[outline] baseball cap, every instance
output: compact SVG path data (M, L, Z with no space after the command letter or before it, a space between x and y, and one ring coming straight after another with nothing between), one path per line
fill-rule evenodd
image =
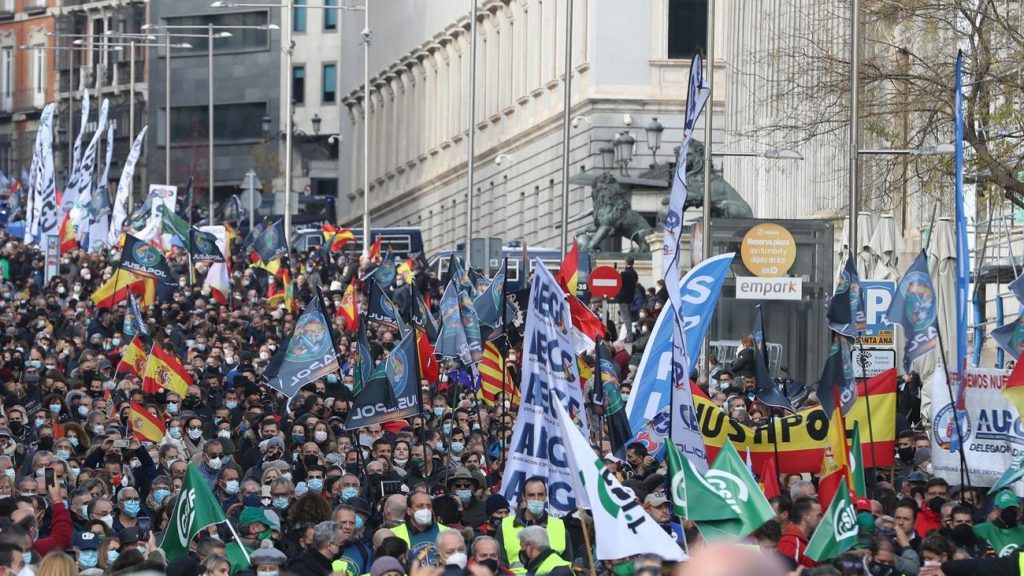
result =
M658 492L647 495L644 502L645 506L650 506L657 507L668 503L668 500L663 493Z
M100 542L98 536L92 532L86 531L75 536L74 541L74 547L80 550L98 550Z
M1009 490L1003 490L997 494L994 500L994 506L1003 509L1014 507L1020 507L1019 501L1015 494Z

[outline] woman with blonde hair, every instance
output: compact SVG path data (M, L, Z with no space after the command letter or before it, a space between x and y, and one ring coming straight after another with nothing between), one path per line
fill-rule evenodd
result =
M77 576L79 572L77 564L72 557L62 552L57 551L47 554L35 569L36 576Z

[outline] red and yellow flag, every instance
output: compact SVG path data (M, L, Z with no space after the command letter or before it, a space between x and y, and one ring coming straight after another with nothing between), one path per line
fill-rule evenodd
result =
M421 379L425 379L432 385L439 381L440 367L435 356L435 347L430 342L424 330L417 329L415 331L420 375Z
M380 256L381 252L382 244L382 236L378 236L370 248L368 252L368 257L371 262ZM368 234L364 230L364 238Z
M287 310L292 310L293 283L290 271L288 267L283 267L279 269L279 273L274 275L276 282L272 285L268 286L267 294L268 306L273 309L279 305L284 304Z
M578 245L575 239L574 239L570 248L565 255L559 269L556 279L566 292L571 295L575 296L577 292L579 265Z
M1018 414L1024 414L1024 361L1018 361L1014 367L1006 381L1006 384L1001 393L1017 408Z
M66 212L64 218L60 225L58 233L60 240L60 252L65 253L75 249L79 248L79 244L75 237L74 228L71 222L70 216L70 212Z
M140 297L140 305L152 304L155 300L155 282L151 279L146 279L139 277L124 269L118 268L110 278L96 289L90 297L97 308L111 308L128 298L129 291Z
M142 340L141 335L136 335L125 349L120 361L116 369L116 374L130 374L141 377L145 374L147 365L148 357L145 345Z
M328 244L328 251L333 252L340 251L344 246L355 239L354 234L348 228L340 228L331 224L324 224L322 227L322 233L324 238L324 242Z
M505 367L505 360L497 346L494 342L487 342L484 347L483 357L478 367L481 381L478 397L485 405L492 406L501 401L501 393L504 385L506 400L510 402L513 407L520 403L520 394Z
M837 402L829 423L821 469L821 478L818 489L819 501L830 503L838 490L849 490L848 472L849 468L849 449L841 407L841 403Z
M342 297L341 305L337 309L336 315L345 319L345 329L350 332L354 332L358 330L359 325L358 308L358 300L356 296L356 284L354 279L346 289Z
M129 423L129 427L136 438L142 441L146 441L155 443L160 442L166 432L166 428L163 422L158 418L154 416L142 405L133 401L130 404Z
M174 392L182 396L186 395L188 387L193 383L191 377L185 370L180 361L170 353L166 351L158 344L154 344L147 363L143 383L143 390L148 393L155 393L161 388Z

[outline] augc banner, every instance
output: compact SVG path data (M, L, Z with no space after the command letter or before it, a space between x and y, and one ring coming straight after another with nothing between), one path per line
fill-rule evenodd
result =
M965 404L967 415L961 422L961 437L972 486L992 486L1007 469L1024 455L1024 428L1019 415L1001 392L1011 371L996 369L968 368L965 372ZM959 451L949 452L949 445L956 431L950 395L940 369L930 383L934 417L931 425L933 474L955 484L960 484L961 461ZM1024 495L1021 482L1014 485L1018 495Z
M743 454L749 448L754 470L762 470L767 458L773 458L776 444L779 452L779 473L820 473L825 448L829 422L820 406L804 409L783 418L777 418L768 424L750 427L733 420L720 407L705 396L694 392L694 404L709 460L713 460L725 442L731 441L738 453ZM894 455L896 398L896 370L891 369L862 383L858 383L858 398L845 419L850 437L855 422L859 422L861 433L864 465L868 467L887 467L893 465ZM868 398L870 402L872 428L869 433L867 411Z
M502 493L512 503L516 503L526 479L535 476L546 478L550 513L560 517L572 512L577 508L572 473L567 457L565 439L559 431L558 417L551 402L560 402L585 437L589 437L572 338L572 323L566 296L542 262L537 258L531 289L524 340L521 385L521 402L503 475Z

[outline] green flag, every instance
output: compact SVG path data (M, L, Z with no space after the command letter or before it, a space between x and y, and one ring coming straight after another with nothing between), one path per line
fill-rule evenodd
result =
M190 228L187 222L176 214L165 205L160 205L162 232L178 237L183 244L186 250L190 249L191 238L189 233Z
M849 472L853 485L853 491L856 496L861 497L866 497L867 493L861 440L860 438L859 423L855 421L850 450L849 463L850 468Z
M851 501L847 490L842 489L837 491L831 503L809 541L806 550L806 555L816 561L821 562L837 557L857 542L858 527L855 509Z
M712 541L722 539L737 540L743 537L743 523L739 518L739 512L729 505L725 497L721 494L701 476L673 442L666 442L666 459L670 481L670 493L673 504L673 513L678 516L695 522L706 539Z
M775 514L749 469L736 451L731 442L725 442L711 467L703 479L720 494L742 521L741 535L746 536L762 526L767 521L774 518Z
M989 494L995 494L1000 490L1008 487L1024 477L1024 456L1021 459L1014 462L1002 475L993 487L989 489Z
M226 521L225 516L214 495L193 464L189 464L185 474L184 482L176 500L174 508L169 518L164 536L160 546L164 551L168 562L187 555L190 542L199 532L211 525Z

